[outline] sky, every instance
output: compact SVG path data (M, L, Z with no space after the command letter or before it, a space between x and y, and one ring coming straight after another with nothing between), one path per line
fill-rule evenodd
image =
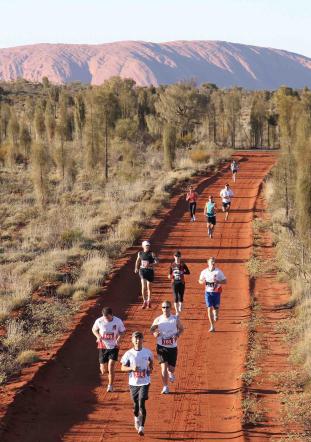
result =
M0 48L39 43L77 43L96 44L126 40L139 40L157 42L180 40L220 40L283 49L299 53L311 57L311 0L306 0L0 0Z

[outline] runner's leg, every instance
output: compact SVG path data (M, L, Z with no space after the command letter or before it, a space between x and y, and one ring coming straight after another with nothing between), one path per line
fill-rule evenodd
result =
M115 375L115 361L111 359L108 362L108 384L112 386L114 381Z
M152 283L149 281L147 281L147 301L149 302L151 301L152 289Z
M208 315L209 321L211 325L211 327L214 327L214 325L212 313L212 307L208 307Z
M144 302L146 301L145 297L145 293L147 289L147 281L145 279L141 278L141 289L142 297Z
M146 410L145 403L145 399L141 398L139 400L139 413L141 416L141 426L144 426L146 418L147 413Z
M104 375L106 370L105 369L105 365L107 364L101 363L100 364L100 371L102 375Z
M161 366L161 374L162 378L163 386L167 386L168 384L168 366L167 362L164 362L160 364Z

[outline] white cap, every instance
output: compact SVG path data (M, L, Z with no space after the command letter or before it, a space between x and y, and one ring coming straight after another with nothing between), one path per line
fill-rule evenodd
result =
M150 246L150 242L146 240L142 242L142 247L149 246Z

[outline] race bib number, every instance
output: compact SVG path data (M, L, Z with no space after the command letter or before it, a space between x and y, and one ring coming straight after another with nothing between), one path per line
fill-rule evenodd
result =
M144 268L148 268L149 266L149 261L145 260L142 260L141 263L141 267Z
M162 345L172 345L176 342L176 338L175 337L171 337L169 338L162 338Z
M145 378L146 376L146 370L144 369L145 370L141 370L137 372L134 372L134 377L137 379L141 378Z
M105 333L104 335L103 333L102 339L107 340L114 340L114 333Z
M175 281L177 281L181 280L181 274L180 270L177 269L173 271L173 276Z

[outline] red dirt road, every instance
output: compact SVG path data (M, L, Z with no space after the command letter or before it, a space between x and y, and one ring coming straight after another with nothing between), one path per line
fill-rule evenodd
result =
M103 305L112 305L116 315L124 319L128 332L122 343L121 356L130 346L130 332L137 328L146 332L145 346L155 350L155 341L148 331L153 319L160 314L160 302L165 299L172 299L169 282L166 276L173 253L177 248L181 250L191 272L186 281L185 310L182 316L185 332L179 341L179 352L176 383L172 385L171 394L166 396L160 395L161 386L159 367L155 365L147 408L146 434L144 440L179 440L198 441L245 440L241 423L241 379L247 346L247 322L249 315L249 281L246 273L245 264L252 250L252 221L254 206L260 184L274 163L276 157L271 153L242 154L241 168L236 184L232 184L235 195L229 220L225 223L222 212L218 214L215 238L211 240L207 238L203 208L209 193L217 195L218 209L221 205L218 195L225 182L231 182L230 172L221 173L213 179L201 180L198 189L200 195L196 223L190 223L184 199L173 198L171 202L172 210L152 236L153 250L159 254L160 262L154 287L153 306L150 311L140 310L139 279L133 272L135 255L131 256L112 279L103 298L81 322L53 359L38 371L30 385L22 390L8 409L2 424L1 442L47 442L68 441L72 442L127 441L140 439L133 427L132 407L127 386L127 375L118 371L116 376L115 393L106 394L106 378L99 378L96 345L90 330ZM212 255L216 256L218 264L227 277L228 283L224 288L221 311L216 333L210 334L203 294L204 288L198 284L199 273L206 265L206 259Z

